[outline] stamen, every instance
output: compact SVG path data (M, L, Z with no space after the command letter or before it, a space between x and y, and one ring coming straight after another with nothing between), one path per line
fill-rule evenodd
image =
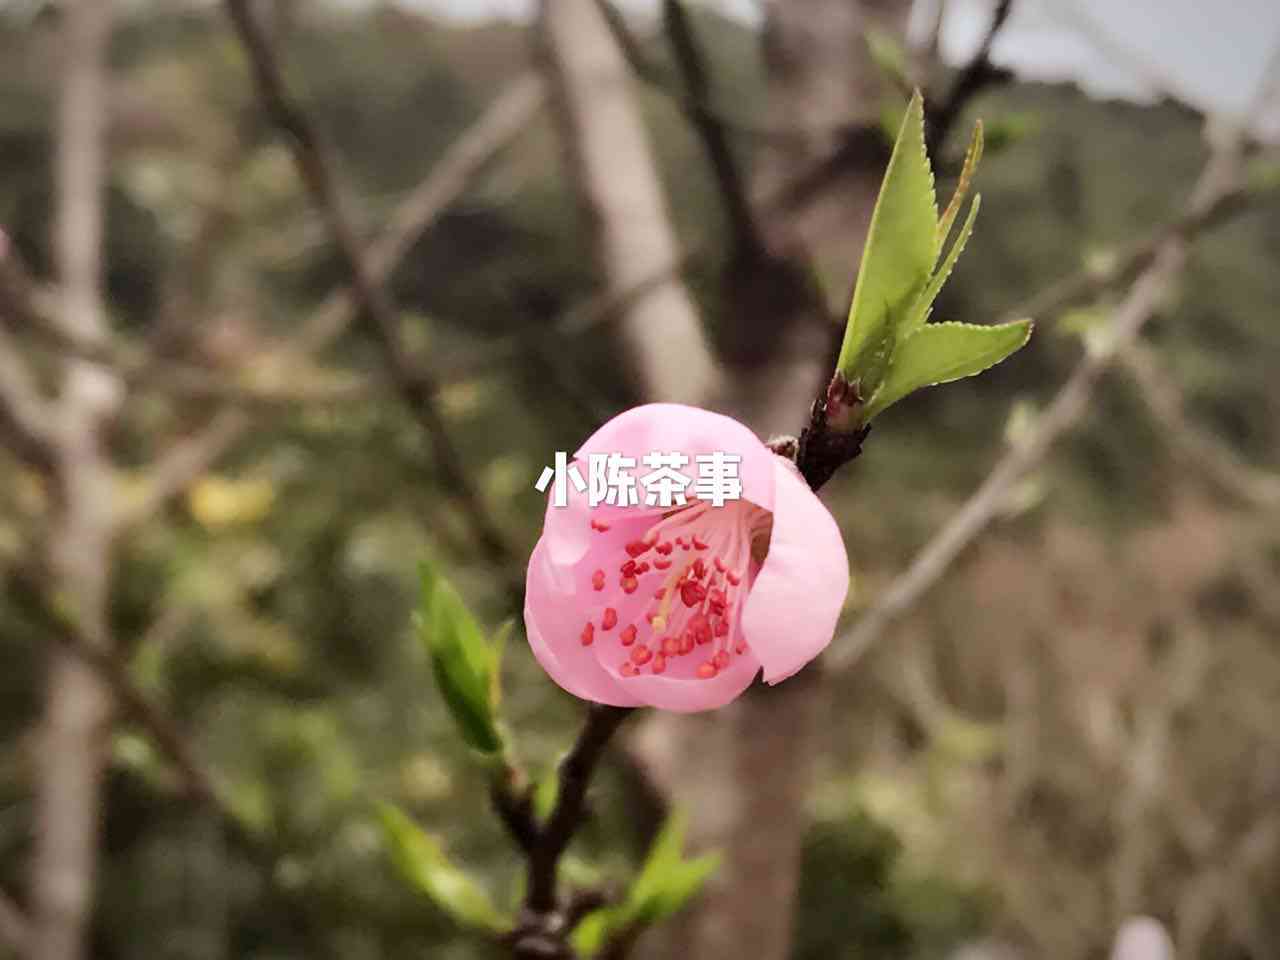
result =
M605 609L601 624L601 629L605 631L610 631L617 624L618 618L617 612L614 608L610 607Z
M592 622L588 621L581 632L580 640L583 647L590 646L594 640L594 626Z

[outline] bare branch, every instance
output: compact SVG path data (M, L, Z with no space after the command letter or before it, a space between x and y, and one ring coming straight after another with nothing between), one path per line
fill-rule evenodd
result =
M546 95L541 78L534 72L521 75L497 97L482 116L451 145L429 174L397 208L386 231L371 243L368 253L368 270L375 282L384 282L411 247L425 232L516 137L527 129L532 119L545 103ZM352 292L343 290L330 295L313 315L290 348L290 352L309 353L322 349L350 325L354 316L356 299Z
M1188 418L1179 386L1161 370L1159 361L1151 350L1138 342L1120 355L1120 363L1136 384L1142 398L1163 429L1165 436L1185 459L1210 475L1213 481L1238 499L1264 509L1280 505L1280 474L1259 470L1242 460L1236 452L1210 433L1200 428Z
M393 383L407 407L428 435L436 463L447 488L460 502L475 535L488 558L499 570L510 571L514 553L489 515L469 477L435 402L436 383L433 375L417 363L403 338L397 314L359 241L336 182L328 152L312 122L288 96L281 71L269 41L251 12L249 0L227 0L226 6L251 65L259 97L280 130L288 136L295 163L350 273L354 296L377 341ZM519 588L511 573L507 573L514 590Z
M54 651L48 672L43 749L37 769L37 814L32 875L30 956L35 960L76 960L83 955L97 872L101 775L111 715L111 692L94 670L62 651ZM61 85L56 124L55 183L56 192L55 247L59 286L58 322L67 335L87 340L102 338L107 330L101 296L107 57L113 6L104 0L77 0L62 11ZM99 368L75 361L66 365L57 415L56 463L57 503L48 544L52 579L70 609L82 643L105 654L112 646L108 616L113 478L104 450L105 426L122 399L118 382Z
M997 0L990 24L976 52L959 74L944 102L927 114L926 135L927 149L931 156L940 156L940 150L955 123L973 97L992 84L1009 78L1009 73L994 66L990 59L991 50L996 38L1008 20L1013 8L1013 0Z
M1034 435L1010 449L966 503L919 553L908 569L900 575L842 639L833 658L836 668L848 667L859 661L887 627L906 613L941 578L961 552L986 528L1006 501L1010 490L1047 455L1054 443L1078 422L1086 411L1095 386L1119 354L1133 342L1159 306L1186 259L1188 245L1195 232L1189 225L1206 223L1215 209L1237 191L1240 169L1240 141L1236 139L1215 149L1192 195L1182 227L1174 230L1160 243L1150 264L1145 268L1110 321L1106 344L1087 353L1039 419Z

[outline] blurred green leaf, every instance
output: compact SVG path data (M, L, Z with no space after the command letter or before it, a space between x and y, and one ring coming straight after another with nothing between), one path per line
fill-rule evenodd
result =
M416 622L417 632L429 655L437 684L466 742L477 751L488 754L500 753L504 744L497 716L500 644L486 641L478 625L458 593L430 562L420 564L421 594Z
M633 881L622 903L595 911L583 918L571 937L575 950L584 957L592 957L617 933L658 923L679 911L697 895L720 864L719 853L710 853L686 861L682 856L688 817L680 810L668 818L650 848L640 872Z
M911 100L899 132L872 217L837 368L850 382L859 381L864 397L876 391L887 367L896 341L896 326L905 320L914 301L926 287L937 259L937 222L933 178L925 148L922 99L918 93Z
M626 923L652 924L664 919L677 911L696 895L719 864L719 855L714 853L687 860L681 858L687 826L687 814L678 810L668 818L651 847L640 873L632 884L625 900L619 910L621 919Z
M392 804L381 804L379 810L379 819L386 848L396 869L407 884L426 896L462 925L498 933L511 929L513 920L499 912L482 888L469 876L449 861L437 840L425 832L407 815Z
M866 420L871 418L916 389L974 375L998 363L1023 346L1029 338L1032 326L1030 319L996 326L984 326L956 323L941 323L925 325L908 336L894 353L893 361L882 387L868 402L865 413Z

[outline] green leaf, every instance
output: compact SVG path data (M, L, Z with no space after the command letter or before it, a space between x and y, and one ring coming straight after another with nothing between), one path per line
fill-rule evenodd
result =
M625 900L618 910L618 921L629 924L652 924L664 919L677 911L699 892L707 879L720 864L719 854L708 854L688 861L681 859L687 827L687 814L678 810L668 818L651 846L641 871L632 884Z
M971 235L980 206L981 194L975 196L969 212L954 243L946 254L942 262L912 308L909 320L900 333L900 337L904 337L924 325L928 318L931 308L964 249Z
M978 165L984 152L984 126L980 119L975 124L970 142L967 148L957 186L949 203L938 223L936 240L939 251L944 246L957 216L970 187Z
M420 564L421 595L416 624L418 635L427 651L438 687L465 741L475 750L488 754L500 753L504 745L497 717L497 694L498 652L496 647L486 642L479 627L456 590L429 562Z
M589 913L572 933L571 942L578 954L585 957L594 956L614 933L660 922L678 911L699 893L720 862L720 854L710 853L688 860L681 858L687 827L687 815L677 810L666 821L650 847L640 871L631 884L622 903Z
M883 385L866 406L865 416L867 421L908 394L922 387L951 381L974 375L998 363L1023 346L1029 338L1032 327L1030 319L993 327L955 323L927 324L906 337L898 347Z
M499 912L482 888L469 876L449 861L437 840L419 827L408 815L392 804L381 804L379 810L379 819L386 848L396 869L408 885L424 895L462 925L501 934L513 927L512 919Z
M589 913L580 920L569 939L576 955L587 958L595 956L604 946L611 932L617 928L615 917L616 910L611 908L602 908Z
M932 173L925 148L922 100L918 92L911 100L901 126L871 220L837 368L850 382L859 382L864 396L874 393L887 367L896 341L896 326L906 320L909 310L927 284L938 257L937 220Z

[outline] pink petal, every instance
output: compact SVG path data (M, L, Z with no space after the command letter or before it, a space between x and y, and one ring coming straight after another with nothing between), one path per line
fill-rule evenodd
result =
M675 712L691 713L715 709L725 705L737 698L750 686L761 668L759 662L749 654L734 656L729 666L713 677L707 679L692 677L685 678L641 673L632 677L618 678L616 682L646 705Z
M581 597L575 583L575 570L551 562L545 537L535 547L530 559L526 588L525 615L526 632L535 657L556 683L579 698L616 706L640 706L642 701L622 688L618 681L598 664L593 648L581 646L580 635L588 616L583 612L591 602Z
M640 475L647 471L641 458L650 453L680 452L689 458L689 464L680 471L694 480L698 474L696 456L718 452L740 456L739 475L742 482L742 497L766 509L771 509L774 501L774 454L744 425L729 417L698 408L679 404L657 403L632 408L611 419L585 441L575 455L581 459L592 453L615 453L634 458L638 462L634 474Z
M770 549L743 607L742 631L763 668L765 682L776 683L792 675L829 645L849 587L848 559L841 535L834 518L789 462L775 456L776 486Z

